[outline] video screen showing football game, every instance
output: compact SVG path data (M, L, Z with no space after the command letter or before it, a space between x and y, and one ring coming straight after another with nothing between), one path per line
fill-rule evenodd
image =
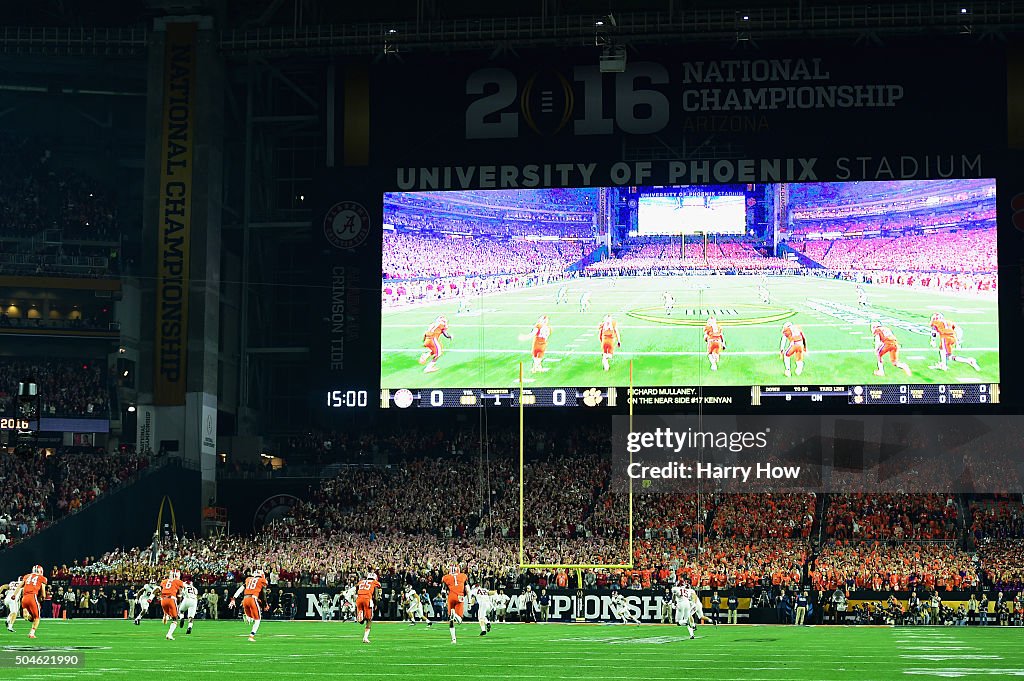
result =
M381 359L381 388L507 388L519 384L520 368L529 387L628 386L631 364L635 386L854 384L991 384L999 381L995 180L952 180L386 193L384 199Z

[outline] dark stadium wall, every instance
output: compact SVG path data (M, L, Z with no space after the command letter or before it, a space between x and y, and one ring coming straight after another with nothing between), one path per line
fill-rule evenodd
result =
M8 550L0 552L0 574L24 574L35 564L43 565L48 574L54 565L68 564L90 556L97 557L112 549L149 546L160 519L167 529L174 522L179 533L198 534L201 529L201 488L199 471L173 465L165 465L149 472L136 482L99 498L95 503Z
M287 511L297 500L308 498L311 487L319 486L320 479L290 478L288 479L222 479L218 481L217 492L218 504L227 509L229 521L232 533L247 534L259 530L265 525Z

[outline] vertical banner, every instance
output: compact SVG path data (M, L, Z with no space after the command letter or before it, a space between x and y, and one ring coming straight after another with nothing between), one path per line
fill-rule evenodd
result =
M137 425L136 448L139 453L143 453L150 452L155 453L160 448L156 445L156 411L152 406L146 405L139 405L137 409Z
M197 26L193 23L172 23L167 25L164 61L160 161L159 211L157 248L156 313L154 397L155 404L165 406L185 404L186 378L189 258L195 115L194 106L197 46Z
M380 300L381 290L382 196L380 190L385 181L367 170L371 155L371 124L370 75L365 67L355 65L344 69L344 79L338 90L343 144L339 155L345 165L335 173L321 177L317 187L310 254L316 259L311 271L317 272L319 331L315 336L309 383L319 415L331 423L343 402L330 399L331 394L366 393L375 397L380 374Z

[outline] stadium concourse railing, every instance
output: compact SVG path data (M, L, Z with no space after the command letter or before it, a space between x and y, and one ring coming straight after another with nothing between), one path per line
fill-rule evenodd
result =
M586 14L385 22L321 25L264 26L251 28L225 28L220 35L220 49L228 56L267 53L323 54L378 54L409 50L419 51L492 48L500 45L593 47L599 27L607 39L622 43L691 42L763 38L861 36L868 34L900 35L996 33L1024 28L1024 1L1015 0L938 1L809 5L792 3L742 10L731 7L684 8L674 12L616 12L614 24L606 14ZM113 28L8 26L0 28L0 49L4 54L73 55L143 57L148 46L149 30L143 26Z
M78 510L57 520L42 530L0 551L0 574L22 574L26 566L64 564L90 556L101 555L113 547L148 545L160 518L168 525L175 525L179 531L199 532L201 528L201 476L198 464L175 457L162 457L156 459L145 469L128 478L124 484L84 505Z

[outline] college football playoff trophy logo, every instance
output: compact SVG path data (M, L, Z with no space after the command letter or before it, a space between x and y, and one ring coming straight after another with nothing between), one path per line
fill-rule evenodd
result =
M360 204L352 201L338 202L328 210L325 217L323 226L325 238L334 247L340 249L351 249L363 244L370 232L370 219L368 211Z

